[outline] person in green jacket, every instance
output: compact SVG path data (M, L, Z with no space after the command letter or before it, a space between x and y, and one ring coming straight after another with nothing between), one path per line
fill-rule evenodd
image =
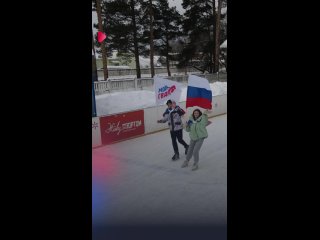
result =
M199 152L202 145L204 141L204 139L208 137L208 133L207 132L206 127L208 123L208 110L206 110L202 115L202 113L199 109L195 109L189 119L186 126L186 131L189 132L190 138L190 142L187 154L186 159L181 167L183 168L188 166L189 161L191 158L193 154L194 158L194 164L192 170L197 170L198 168L199 156Z

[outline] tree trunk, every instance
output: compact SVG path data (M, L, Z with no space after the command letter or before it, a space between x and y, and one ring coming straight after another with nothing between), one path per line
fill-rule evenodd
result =
M225 59L225 63L226 73L227 71L227 51L226 49Z
M209 53L209 73L212 73L213 69L213 60L212 62L213 55L211 50ZM211 41L210 30L210 26L209 25L208 30L209 44Z
M93 53L92 60L92 116L95 117L97 116L96 107L96 103L94 82L97 82L98 80L97 69L96 65L95 50L94 45L94 41L93 28L92 30L92 49Z
M153 78L155 74L154 65L154 44L153 27L153 20L154 16L153 11L152 0L149 0L149 5L150 23L150 61L151 73L151 77Z
M168 76L171 76L170 66L169 55L169 45L168 36L166 36L166 64L167 68Z
M213 5L213 21L214 19L213 24L213 55L212 53L213 59L213 73L216 73L217 72L216 68L216 64L214 63L216 63L218 58L217 59L216 52L216 19L217 17L215 7L216 9L215 5L216 7L215 2L215 0L212 1Z
M104 80L107 81L108 76L107 59L107 52L105 44L105 41L103 41L100 45L100 46L102 53L103 68L104 74ZM101 2L100 0L96 0L97 6L97 11L98 23L98 27L100 32L103 32L102 18L101 15Z
M93 81L98 81L97 69L96 62L95 51L94 44L94 40L93 29L92 32L92 48L93 52L92 63L92 75Z
M131 13L133 28L134 46L134 53L135 57L136 67L137 78L141 78L140 64L139 59L139 52L137 38L137 31L135 15L134 6L134 0L131 0L130 3L131 9Z
M217 73L219 70L219 63L220 45L220 22L221 8L221 4L222 0L218 0L218 9L216 17L216 26L215 43L216 41L215 47L216 45L215 49L216 61L214 62L215 66L215 69Z

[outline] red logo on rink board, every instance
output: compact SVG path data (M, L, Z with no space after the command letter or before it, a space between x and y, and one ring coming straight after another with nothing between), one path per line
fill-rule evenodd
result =
M107 144L121 140L124 140L136 136L144 134L144 110L137 110L139 111L130 112L103 117L100 118L101 134L102 140L102 144Z

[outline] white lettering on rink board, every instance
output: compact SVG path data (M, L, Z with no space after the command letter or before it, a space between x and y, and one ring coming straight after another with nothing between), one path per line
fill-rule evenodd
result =
M115 132L117 132L117 136L118 135L122 132L126 132L134 130L138 127L142 125L142 121L140 119L139 121L135 121L126 123L123 123L120 127L120 122L119 120L117 124L113 123L108 123L109 125L108 130L107 128L106 133Z

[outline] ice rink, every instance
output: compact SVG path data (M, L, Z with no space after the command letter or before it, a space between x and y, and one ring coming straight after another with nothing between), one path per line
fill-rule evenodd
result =
M187 169L180 166L185 159L184 148L179 143L180 159L176 161L172 161L173 152L169 130L162 131L148 135L101 147L92 150L92 213L93 235L96 228L111 225L158 225L165 224L226 226L227 220L227 114L208 119L211 123L207 128L209 137L205 140L200 152L199 170L191 171L191 163ZM189 135L185 130L182 137L189 145Z

